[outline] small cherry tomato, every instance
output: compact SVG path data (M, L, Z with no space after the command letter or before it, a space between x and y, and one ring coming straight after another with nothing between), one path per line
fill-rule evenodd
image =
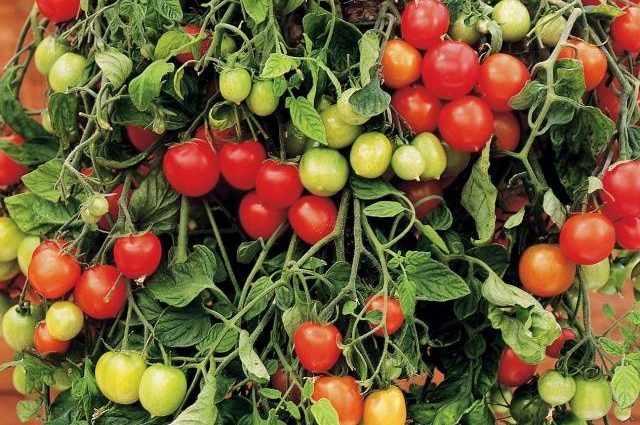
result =
M606 379L601 376L591 379L581 376L575 377L576 390L575 394L569 404L573 413L579 418L589 421L597 420L605 416L609 411L613 403L612 391L610 386Z
M576 386L574 379L570 376L564 376L559 372L555 370L548 370L541 375L537 383L538 392L541 398L547 403L552 406L559 406L567 403L575 396Z
M35 329L37 324L41 318L41 312L40 308L30 305L27 311L21 311L18 305L14 305L8 309L2 318L2 331L3 337L7 345L15 352L20 352L27 348L32 346Z
M342 341L342 336L338 328L332 324L323 324L307 321L300 324L296 329L293 336L295 353L302 366L308 371L312 373L323 373L329 371L338 361L342 355L342 351L338 346Z
M139 390L139 397L141 405L154 417L159 417L171 415L179 408L187 392L187 382L185 374L179 369L171 366L159 364L154 364L147 368L141 376Z
M623 161L613 164L604 174L602 179L603 191L602 196L607 208L607 212L612 216L623 217L636 217L640 215L640 161Z
M430 180L426 181L403 181L398 185L398 189L405 193L411 202L414 204L416 212L416 218L421 221L424 219L429 212L435 209L440 205L442 196L442 190L439 181L435 180Z
M640 52L640 7L628 7L622 15L615 17L611 23L611 35L618 46L627 51L634 53Z
M129 279L137 279L151 275L156 271L160 263L162 255L162 245L160 240L152 231L148 231L143 234L124 236L117 239L114 245L113 252L115 264L119 271Z
M115 403L128 405L136 402L139 398L139 390L142 377L147 367L144 359L140 353L129 351L121 352L106 352L101 356L96 364L95 371L95 377L97 385L103 395L108 399Z
M358 90L355 88L350 88L344 91L343 91L337 101L336 106L340 114L342 121L348 124L353 125L362 125L366 123L369 118L358 113L354 109L350 102L350 97Z
M342 149L351 145L363 131L362 127L359 125L353 125L343 121L341 112L337 105L330 105L319 113L326 131L327 143L328 147L335 149Z
M403 122L415 133L432 132L437 128L438 118L441 108L441 103L439 99L431 94L423 85L415 85L401 88L392 95L391 105Z
M115 267L108 265L95 265L85 270L81 276L76 286L74 293L74 298L76 303L84 313L93 318L101 320L115 318L125 303L128 292L128 284L126 280Z
M393 39L388 41L382 55L381 66L383 81L384 85L390 88L397 89L412 84L420 78L420 66L422 58L419 51L408 43L400 39Z
M56 60L56 61L51 68L48 77L49 85L54 92L64 92L69 89L77 86L82 83L85 78L85 74L86 58L80 55L73 53L66 53Z
M574 262L581 265L590 265L595 264L609 257L615 245L616 239L616 232L613 223L603 213L580 213L572 216L564 223L560 233L560 247L565 257Z
M601 48L592 44L580 40L572 39L567 42L573 45L561 49L558 59L576 59L582 62L584 73L585 85L587 91L591 90L598 86L603 80L606 74L607 68L607 62L606 57Z
M501 26L503 40L507 42L516 42L522 40L529 31L531 24L531 18L528 9L519 0L502 0L496 4L493 8L491 17Z
M392 335L404 324L404 316L398 299L388 297L386 300L386 318L385 325L379 324L369 323L370 328L375 329L374 335L381 337L385 337L385 327L388 335ZM383 312L385 309L385 297L381 296L372 296L365 301L365 305L368 312L377 311Z
M154 144L158 139L161 135L158 134L141 126L135 125L127 125L126 130L127 136L131 144L140 152L144 151Z
M76 337L81 331L84 324L84 316L82 311L75 303L68 301L59 301L52 304L47 311L45 319L48 331L51 337L59 341L68 341Z
M250 95L252 84L251 76L247 70L243 68L233 68L224 70L220 73L219 82L221 96L226 100L233 102L238 105Z
M407 418L406 400L403 393L397 386L392 386L385 390L377 390L368 395L364 402L363 425L405 425Z
M617 243L625 249L632 250L640 250L640 217L626 217L616 221L614 224Z
M522 61L511 55L500 53L496 53L486 58L480 67L478 82L478 89L482 97L494 111L509 111L513 108L508 104L511 98L521 92L531 77L529 71Z
M449 145L455 149L467 152L476 152L481 150L489 140L493 132L493 114L488 104L483 100L479 98L471 96L464 96L453 101L444 106L439 117L439 130L442 137Z
M56 37L50 35L43 39L38 45L34 54L34 62L37 69L42 75L47 76L56 60L64 54L68 52L68 48L65 44L60 42Z
M51 21L58 23L72 20L76 18L80 12L80 0L35 0L40 14Z
M192 139L194 140L171 146L167 151L163 159L163 171L168 181L175 190L179 193L187 196L196 197L202 196L214 189L219 180L220 174L220 164L218 155L211 145L204 140Z
M423 158L425 166L423 171L420 175L420 180L426 180L439 179L440 177L445 171L447 167L447 154L443 145L437 136L432 133L422 133L417 135L411 143L411 145L416 147L420 152Z
M21 177L29 171L28 168L14 160L3 151L0 150L0 186L12 186L20 183ZM24 143L24 139L20 137L0 137L0 140L9 142L16 145L21 145Z
M578 339L575 333L571 328L562 328L560 336L550 345L546 349L546 355L553 358L560 358L562 349L566 341L574 340Z
M241 226L247 235L253 239L262 238L267 241L276 231L280 225L286 221L287 217L287 213L286 209L272 209L268 208L264 205L255 191L246 194L240 204L239 211L239 218Z
M299 174L302 185L310 192L315 195L322 196L333 196L345 187L347 182L349 171L349 166L347 160L341 153L334 149L326 148L310 148L302 156L299 167Z
M408 3L402 15L401 24L402 37L407 42L418 49L425 50L431 48L440 42L442 37L446 33L449 26L450 19L447 7L441 1L427 0L425 1L412 1Z
M457 99L469 93L477 83L480 69L477 53L468 45L462 42L454 41L444 41L426 53L422 63L422 79L427 91L441 99Z
M499 361L497 380L500 385L515 387L521 386L533 377L537 369L537 365L528 364L522 361L510 347L506 346L503 351Z
M251 112L258 116L265 117L274 113L278 106L280 98L274 95L274 84L272 80L259 80L253 82L250 93L246 100L246 104Z
M356 381L352 376L321 376L314 381L314 391L311 398L314 402L324 399L329 401L338 415L340 425L358 425L363 415L363 399Z
M525 250L520 259L519 264L519 276L525 290L536 296L545 297L551 297L559 295L565 292L571 285L575 279L576 269L576 265L564 256L559 246L550 244L541 243L531 246Z
M313 195L309 195L299 198L290 208L288 214L288 219L294 231L298 237L308 244L313 245L332 233L336 225L338 213L336 206L331 199Z
M228 183L233 187L240 190L252 190L255 186L257 173L262 163L266 158L266 153L262 144L256 140L249 140L241 143L226 143L223 147L220 153L220 168L223 176Z
M67 253L65 250L69 244L63 241L48 240L41 243L34 251L28 271L29 282L38 293L44 297L50 299L59 298L71 290L76 284L80 276L81 270L79 263L73 256L73 252Z
M211 45L212 41L212 37L205 30L206 37L204 40L200 41L198 50L200 54L200 57L204 56L208 51ZM184 32L195 37L201 33L201 29L198 25L188 24L183 27ZM176 55L176 59L181 63L185 63L196 59L191 51L190 51Z
M297 165L290 163L280 163L273 160L266 160L261 164L256 177L256 191L261 201L267 208L276 209L288 208L301 196L304 189L302 184Z
M0 217L0 261L5 262L15 260L18 256L19 245L26 236L19 228L15 222L9 217Z
M391 161L391 166L394 173L398 178L405 180L419 180L425 169L426 164L421 152L418 148L412 145L402 145L394 151Z
M495 138L495 146L499 149L514 152L520 141L520 133L521 135L520 125L515 115L511 112L494 112L494 117L493 130Z
M50 335L45 322L41 322L35 327L34 338L34 347L38 353L42 356L50 354L64 354L70 348L70 341L60 341L55 339Z
M352 168L357 175L366 178L376 178L382 176L389 167L392 158L393 150L393 146L388 138L383 134L379 132L369 132L363 134L357 138L352 147L350 153L350 163Z

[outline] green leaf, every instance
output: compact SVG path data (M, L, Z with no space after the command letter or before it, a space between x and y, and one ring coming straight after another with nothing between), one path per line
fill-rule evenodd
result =
M368 30L363 35L359 42L360 61L359 62L360 80L362 85L365 86L371 82L371 71L376 66L380 53L380 47L379 45L380 41L378 32L374 30Z
M268 0L241 0L242 7L245 11L253 20L256 24L260 24L266 19L268 11L269 11L270 5Z
M434 210L428 212L427 216L425 221L431 225L434 229L442 231L447 230L452 227L453 221L453 217L451 212L449 208L445 205L441 204L439 207Z
M393 201L379 201L364 208L363 212L366 216L383 218L390 217L395 217L403 213L406 209L399 202Z
M156 323L154 334L160 342L169 347L189 347L195 345L201 341L207 336L210 325L210 321L208 316L202 307L190 306L189 307L177 308L171 307L164 311Z
M50 139L49 135L42 126L28 115L18 98L15 83L16 73L22 68L19 66L14 66L5 70L0 78L0 115L5 123L14 131L29 141L31 139L41 138L42 139ZM18 161L26 165L32 165L22 161ZM17 159L11 155L13 159ZM0 146L0 149L5 149Z
M594 6L585 6L584 10L586 14L597 17L614 18L623 14L623 10L615 6L604 3L600 3Z
M597 339L599 344L606 353L615 356L621 356L625 354L625 350L621 343L618 342L606 337L601 337Z
M222 323L215 323L209 330L206 338L197 345L197 351L207 353L211 348L217 353L225 353L231 351L236 345L238 341L238 332L233 328Z
M249 264L262 249L262 242L259 240L254 240L252 241L242 242L238 247L236 256L239 263L244 264Z
M321 398L321 399L311 406L310 410L315 420L318 425L340 425L338 414L329 400L325 398Z
M640 394L640 374L633 365L621 365L616 367L611 380L611 387L614 399L619 406L624 408L632 406L635 402Z
M321 143L326 144L326 131L319 114L308 100L303 97L299 97L296 99L292 97L287 99L287 103L294 126L300 130L304 135L312 139Z
M364 179L354 175L349 179L350 186L356 198L363 200L375 200L389 195L401 193L397 189L387 182L381 179Z
M406 255L405 269L407 274L407 278L416 284L416 297L421 300L442 302L460 298L465 296L470 293L469 287L462 278L443 264L430 258L430 253L422 252L409 251Z
M171 30L162 34L155 47L154 54L154 58L157 60L165 60L181 53L190 52L193 45L197 43L197 38L183 31Z
M204 384L201 389L195 402L180 413L176 419L172 421L170 425L211 425L215 423L218 415L218 411L216 405L216 384L215 367L211 366L205 378Z
M21 400L17 403L16 407L16 411L17 415L21 422L26 422L30 419L36 417L39 413L40 409L44 406L44 399L41 397L39 397L34 400Z
M485 262L497 275L503 275L509 264L509 251L504 247L497 244L492 244L484 246L471 248L467 251L467 255L477 258Z
M16 145L10 142L0 140L0 149L15 161L26 166L36 166L44 163L56 157L59 149L58 143L53 138L38 138L36 139L28 139L23 145Z
M281 53L274 52L269 55L264 65L260 78L265 79L273 79L284 75L293 69L299 67L299 61Z
M301 308L297 303L295 305L289 308L282 313L282 320L285 331L289 336L292 336L295 330L300 323L304 320L305 316L303 312L302 313Z
M246 305L255 300L256 303L245 313L244 318L246 320L250 320L260 314L268 305L272 300L275 294L273 286L274 286L273 282L269 276L263 276L251 285L245 304ZM271 286L271 290L267 292L267 291Z
M545 98L546 94L546 86L538 81L534 80L528 82L520 93L510 99L509 103L512 108L518 110L522 110L529 109L532 105L537 104Z
M129 57L117 50L111 48L96 54L95 57L96 64L103 72L108 81L113 85L114 89L118 89L123 86L133 69L133 62Z
M181 5L179 0L152 0L151 3L153 7L161 16L170 21L175 22L180 22L183 18L183 13Z
M491 273L482 286L482 296L491 303L499 307L507 307L518 306L525 308L539 306L539 304L535 298L530 294L519 288L505 283L498 275Z
M56 185L59 179L63 165L64 160L60 158L55 158L40 166L35 170L23 176L22 181L33 193L48 201L55 202L60 201L61 194ZM61 182L67 191L75 183L76 177L68 171L64 173L64 178Z
M76 94L72 93L54 93L49 97L48 110L52 127L54 132L62 141L64 146L69 146L73 136L77 131L77 110L78 100Z
M496 219L495 206L498 191L492 182L489 173L490 164L489 159L490 143L483 150L481 156L473 166L470 177L463 187L462 193L461 204L474 219L479 237L479 239L473 243L480 246L488 243L492 240L495 230L495 223Z
M603 189L603 185L601 180L598 177L594 176L590 176L588 179L588 185L587 194L591 194L598 191L599 190Z
M261 396L271 400L278 400L282 398L282 394L279 390L270 388L261 388L258 392Z
M73 218L77 210L78 206L72 202L66 204L59 202L52 202L42 198L34 193L22 193L5 199L6 206L10 215L17 225L23 232L35 235L44 236L48 233L59 228Z
M518 212L512 215L505 221L504 226L505 229L511 229L521 224L524 218L526 209L523 206Z
M129 209L132 219L138 229L150 229L157 234L169 233L173 231L177 228L178 213L180 208L180 196L168 183L160 167L153 169L149 175L142 181L139 188L133 191L130 200Z
M241 330L239 338L239 356L247 375L250 378L254 377L260 379L269 380L270 376L268 371L260 358L254 349L249 333L245 330Z
M160 95L163 79L166 75L174 71L175 67L174 63L168 63L164 60L157 60L152 63L139 75L129 83L129 94L133 103L139 111L144 111L148 110L152 102Z
M550 189L545 192L543 199L543 209L549 216L554 223L560 228L561 228L564 223L566 219L566 211L563 204L561 202L555 195L552 189Z
M359 90L355 91L349 99L349 102L355 112L366 117L374 117L386 111L390 107L391 98L390 94L383 90L380 85L380 80L377 78L373 78L369 83Z
M417 286L414 280L407 279L402 278L399 282L397 288L399 301L400 301L401 308L405 318L409 323L413 322L417 297Z

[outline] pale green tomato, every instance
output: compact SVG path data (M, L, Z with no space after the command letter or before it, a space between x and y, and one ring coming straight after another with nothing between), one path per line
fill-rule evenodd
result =
M34 54L34 62L37 69L42 75L47 76L56 61L69 50L65 44L61 43L53 36L48 36L42 40L42 41L37 47Z
M374 179L381 176L385 173L390 164L393 152L393 145L384 134L377 132L371 132L363 134L356 139L351 149L350 156L350 160L351 166L355 173L361 177Z
M8 310L11 306L11 303L9 299L5 294L1 293L0 294L0 336L1 338L3 334L2 329L2 320L4 315Z
M411 145L403 145L396 149L392 156L391 165L395 175L404 180L419 180L420 176L425 171L425 161L419 149Z
M101 195L92 195L87 199L86 204L87 208L92 215L101 217L106 214L109 210L109 205L108 201L105 196Z
M248 97L251 91L252 83L250 72L243 68L225 69L220 75L219 82L220 92L224 99L233 102L238 105Z
M611 270L609 258L606 258L600 262L592 265L580 265L580 276L582 281L586 286L587 289L596 291L607 284Z
M187 381L184 373L180 370L174 367L159 364L155 364L146 369L140 381L139 396L142 406L153 416L167 416L175 412L181 404L186 394L187 388Z
M344 188L348 179L349 167L346 159L341 153L336 150L328 148L313 148L306 151L302 156L299 166L299 173L302 184L312 194L325 197L334 195Z
M58 391L61 392L65 391L71 388L72 384L72 378L70 374L67 370L61 367L54 371L53 377L54 381L52 385L53 388Z
M37 236L26 236L20 243L18 250L18 264L21 271L25 276L28 275L28 270L31 260L33 253L37 247L40 243L40 238Z
M15 260L18 255L18 247L26 235L22 232L11 218L7 217L0 217L0 261L6 261Z
M430 180L439 179L447 167L447 154L441 142L438 137L431 133L421 133L415 137L411 144L419 150L424 160L425 166L423 173L419 177L423 180Z
M50 115L46 110L42 115L42 121L41 123L43 128L49 133L53 133L53 130L51 122Z
M75 87L83 82L85 78L85 73L86 59L80 55L72 53L64 53L53 65L49 73L49 85L54 92L63 92L70 88Z
M464 21L468 19L468 15L461 14L455 22L450 26L449 33L452 39L464 42L470 45L475 45L479 41L480 37L480 32L476 29L477 22L477 18L472 18L469 24Z
M567 22L565 18L561 15L549 14L539 19L535 27L536 34L544 45L548 47L554 47L556 46L565 27Z
M530 29L531 24L531 20L529 12L525 6L518 0L502 0L494 6L492 13L492 18L500 25L502 32L503 40L507 42L516 42L522 40L526 35Z
M15 390L20 394L24 396L30 395L28 394L26 381L27 379L27 373L25 367L19 363L14 369L12 375L12 383Z
M353 108L350 103L350 97L358 90L355 88L350 88L342 92L337 102L337 107L340 114L341 119L346 123L352 125L362 125L368 121L368 117L363 116L356 112Z
M0 261L0 281L5 281L14 278L20 271L20 269L17 261L13 260L9 261Z
M253 82L250 94L246 100L246 104L251 112L258 116L265 117L271 115L277 109L280 99L274 95L274 86L272 80L261 80Z
M548 370L541 375L537 383L538 391L541 398L547 403L552 406L559 406L567 403L575 396L576 386L574 379L570 376L564 376L559 372L555 370Z
M82 311L75 303L68 301L58 301L51 305L46 314L46 324L50 335L55 339L61 341L68 341L76 337L82 329L84 322L84 316Z
M25 314L18 312L18 305L14 305L7 310L2 319L2 326L3 336L8 346L14 351L19 352L27 348L32 346L35 327L41 318L41 311L38 307L30 306L30 310Z
M470 159L470 154L467 152L465 152L454 149L445 143L443 143L443 147L446 153L446 167L443 173L443 177L454 177L461 173L465 169L469 163Z
M95 372L95 376L98 387L104 396L108 399L119 404L132 404L139 400L139 388L141 379L143 374L146 369L146 364L142 355L136 352L125 351L123 352L106 352L99 359L96 365Z
M236 51L237 51L237 44L234 38L228 35L229 34L224 34L221 41L220 48L220 54L223 58Z
M328 146L334 149L341 149L350 146L363 131L362 126L348 124L342 120L341 112L336 105L331 105L321 112L320 115L325 128Z
M575 395L570 402L571 409L577 417L589 421L596 420L605 416L609 411L613 403L612 391L609 382L602 377L595 379L587 379L581 376L575 377L576 389Z

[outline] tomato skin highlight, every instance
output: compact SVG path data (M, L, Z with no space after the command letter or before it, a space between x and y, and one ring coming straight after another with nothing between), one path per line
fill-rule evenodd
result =
M128 138L131 143L137 150L141 152L146 150L156 142L161 135L158 134L141 126L135 125L128 125L126 128L126 133Z
M338 328L330 323L325 325L315 322L308 321L300 324L296 329L293 336L295 353L303 368L312 373L323 373L328 371L334 367L342 355L342 352L338 345L342 340L342 336Z
M560 247L565 257L574 262L581 265L592 265L597 263L608 257L611 253L615 245L616 239L616 233L613 223L603 213L581 213L571 216L564 224L560 233Z
M404 322L404 315L401 308L399 300L396 298L387 297L386 304L386 320L384 325L380 324L369 323L370 329L375 329L374 334L379 337L384 337L386 327L387 334L391 336L400 329ZM365 301L365 305L368 312L377 311L384 312L385 297L379 295L370 297Z
M613 216L622 217L635 217L640 215L640 161L635 160L615 163L604 173L602 180L603 189L602 196L606 206L606 212L609 217Z
M545 350L547 356L554 358L561 358L561 351L566 341L575 340L577 339L577 336L573 330L569 328L562 328L560 336L550 345Z
M80 0L36 0L36 3L41 15L52 21L57 23L70 21L76 18L80 12Z
M403 425L406 423L407 415L406 403L404 395L400 389L396 386L392 386L384 390L377 390L368 395L364 402L363 425Z
M119 271L130 279L136 279L148 276L155 273L160 263L162 255L162 245L160 239L153 232L149 231L143 234L126 236L116 239L113 250L114 260Z
M402 121L408 125L409 129L415 133L432 132L437 128L438 122L438 118L441 108L441 103L439 99L431 94L423 85L415 85L401 88L393 93L391 103L392 106Z
M272 209L268 208L264 205L255 191L246 194L240 204L239 211L239 218L241 226L247 235L253 239L262 238L267 241L276 231L280 225L286 221L287 217L287 213L286 209Z
M80 277L81 269L79 264L75 259L72 254L63 252L68 243L63 241L48 240L41 243L34 251L28 271L29 280L36 292L46 298L51 299L59 298L71 290L76 284Z
M440 1L427 0L425 1L412 1L408 3L402 15L401 22L401 30L403 39L418 49L425 50L434 46L440 42L443 35L447 33L450 20L449 12L446 6Z
M297 165L289 163L280 163L273 160L266 160L261 164L256 177L256 191L261 201L267 208L274 209L281 209L290 207L301 196L304 189L299 175L299 171Z
M508 111L513 110L509 104L510 99L522 90L531 77L529 71L523 62L511 55L500 53L496 53L487 58L481 65L478 80L478 89L481 95L485 99L493 111Z
M541 243L542 244L533 245L526 249L520 258L519 267L519 276L525 290L534 295L541 297L551 297L559 295L565 292L571 285L575 279L576 269L576 265L564 256L559 246Z
M477 83L480 71L477 54L472 48L463 42L453 41L445 41L427 52L422 62L422 79L424 85L430 93L441 99L451 100L459 98L469 93Z
M317 402L322 399L327 399L336 411L338 415L340 425L359 425L363 412L363 399L356 381L354 377L348 376L322 376L316 379L314 383L314 391L311 398L313 402Z
M308 195L300 198L291 206L288 212L288 219L294 231L299 238L308 244L312 245L316 243L333 232L337 221L338 211L332 200L328 198L312 195Z
M262 163L266 158L266 153L264 148L261 143L255 140L251 140L241 143L226 143L223 147L220 153L220 168L223 176L228 183L233 187L240 190L250 190L254 188L258 171Z
M397 89L412 84L420 78L420 65L422 58L419 51L401 39L393 39L388 41L382 55L381 68L383 83L386 87Z
M590 91L599 85L605 77L607 69L607 62L605 54L595 45L581 41L581 40L572 39L567 41L574 46L570 47L565 47L561 49L558 59L577 59L581 61L583 65L586 90Z
M521 130L520 129L520 125L515 115L511 112L494 112L494 117L493 130L495 138L495 146L499 149L512 152L516 150L520 141Z
M63 354L70 348L70 341L60 341L55 339L50 335L45 322L41 322L35 327L34 338L34 347L40 356L45 356L49 354Z
M630 7L625 10L623 14L614 18L611 24L611 35L618 46L627 51L635 53L640 51L640 7Z
M128 284L126 280L115 267L108 265L95 265L85 270L77 283L74 293L74 297L75 301L85 314L95 319L101 320L115 318L125 303L128 292Z
M439 130L442 137L452 148L466 152L478 152L485 146L493 133L493 124L494 116L488 104L483 100L479 98L471 96L466 96L455 100L444 106L440 114L438 122Z
M537 365L531 365L523 362L511 348L507 346L505 346L499 361L497 380L500 385L515 387L521 386L533 377L537 369Z

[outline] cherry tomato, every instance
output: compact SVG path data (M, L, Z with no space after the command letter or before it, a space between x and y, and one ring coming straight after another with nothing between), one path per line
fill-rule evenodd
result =
M440 42L443 36L447 31L450 19L447 7L441 1L428 0L424 1L412 1L408 3L402 15L401 24L402 37L407 42L418 49L425 50L431 48Z
M546 46L552 48L556 46L568 21L561 15L551 13L540 18L536 24L535 30L536 34L542 43Z
M223 176L228 183L233 187L240 190L252 190L255 186L257 173L262 163L266 158L266 153L262 144L256 140L249 140L241 143L226 143L223 147L220 153L220 168Z
M308 195L300 198L291 206L288 212L288 219L296 235L305 242L311 245L316 243L333 232L337 221L338 212L336 207L332 200L328 198L312 195Z
M522 61L511 55L501 53L497 53L488 57L481 65L478 80L478 89L482 97L494 111L509 111L513 108L508 104L511 98L521 92L531 77L529 71Z
M11 158L5 152L0 150L0 186L12 186L20 183L21 177L29 171L29 169ZM16 145L21 145L24 143L24 139L20 137L13 137L0 137L0 140L9 142Z
M224 99L233 102L238 105L250 95L252 84L251 76L247 70L243 68L233 68L231 69L227 69L221 72L219 80L220 92Z
M553 358L560 358L562 349L566 341L574 340L578 339L575 333L571 328L562 328L560 336L550 345L546 349L546 355Z
M393 39L388 41L382 55L381 66L382 78L385 86L396 89L412 84L420 78L420 66L422 58L419 51L408 43L400 39Z
M511 389L507 387L502 387L499 385L495 385L492 389L489 395L488 406L497 421L504 420L511 417L509 406L513 397L513 393Z
M548 370L541 375L537 383L538 392L541 398L547 403L552 406L559 406L567 403L575 396L576 386L574 379L570 376L564 376L559 372L555 370Z
M263 162L258 171L256 179L256 192L261 201L267 208L274 209L281 209L290 207L301 196L304 189L302 184L297 165L290 163L280 163L273 160L267 160Z
M238 138L236 127L232 126L224 129L217 129L213 127L209 127L208 132L205 126L201 126L196 131L193 138L212 142L214 147L217 152L221 150L225 143L232 142L236 142Z
M285 148L288 159L302 155L307 150L313 147L314 141L308 138L294 125L292 121L288 121L285 127L284 138ZM326 124L324 129L328 131Z
M219 161L218 155L211 145L205 141L194 139L190 141L171 146L167 151L163 159L163 171L168 181L175 190L179 193L187 196L196 197L202 196L214 189L219 180L221 165Z
M390 141L384 134L377 132L365 133L358 137L351 148L350 157L350 164L355 173L359 176L367 178L376 178L382 176L389 167L393 152L393 146Z
M502 37L505 42L516 42L522 40L529 31L531 24L531 18L526 6L517 0L501 0L493 8L491 17L498 23L502 30Z
M551 407L539 396L535 381L517 388L514 392L510 406L510 410L512 418L517 424L543 424L545 421Z
M52 240L48 240L41 243L34 251L28 271L29 282L38 293L44 297L50 299L59 298L71 290L76 284L80 276L81 270L78 261L74 258L73 253L64 252L67 247L67 243L63 241Z
M353 107L350 102L350 97L358 90L355 88L350 88L342 92L342 93L338 99L336 106L340 113L340 117L342 121L348 124L353 125L362 125L368 121L368 117L362 115L355 111Z
M446 155L446 166L445 170L442 174L442 177L453 178L457 177L468 165L470 160L470 154L453 148L444 142L442 145L445 151Z
M337 105L331 105L319 113L320 114L326 133L328 147L335 149L341 149L351 145L363 131L362 126L349 124L343 121L340 110Z
M597 98L598 107L603 113L614 121L617 122L619 118L620 104L620 100L613 90L603 81L602 83L597 86L595 90Z
M240 204L239 211L239 217L240 223L243 229L248 236L253 239L262 238L267 241L276 231L280 225L286 221L287 217L287 213L286 209L269 209L264 205L255 191L246 194Z
M398 178L405 180L419 180L425 169L426 164L421 152L418 148L412 145L402 145L394 151L391 161L391 166L394 173Z
M76 337L81 331L84 324L84 316L82 311L75 303L68 301L59 301L52 304L47 311L45 319L48 331L51 337L59 341L68 341Z
M205 32L207 35L205 39L199 42L199 49L200 57L204 56L208 51L210 47L212 42L212 38L206 30ZM197 37L201 32L201 27L192 24L188 24L183 27L183 31L188 34ZM176 59L181 63L185 63L196 59L191 51L190 51L176 55Z
M20 271L17 261L12 260L5 262L0 261L0 281L6 281L14 278Z
M85 314L95 319L108 319L115 318L123 306L127 298L128 288L128 284L126 280L115 267L108 265L95 265L85 270L77 283L74 294L75 302Z
M80 0L35 0L40 14L51 21L58 23L72 20L76 18L80 12Z
M592 379L581 376L575 377L576 390L575 394L570 403L571 410L578 418L589 421L599 419L605 416L609 411L612 405L612 391L608 382L602 376Z
M614 18L611 24L611 35L618 46L627 51L635 53L640 51L640 7L630 7L625 10L623 14Z
M574 39L567 41L573 46L563 47L557 59L576 59L582 62L584 73L585 85L587 91L591 90L598 86L603 80L606 74L607 68L607 62L606 57L601 48L589 43Z
M537 369L537 365L528 364L522 361L510 347L506 346L503 351L499 361L497 380L500 385L515 387L521 386L533 377Z
M42 356L50 354L64 354L70 348L70 341L60 341L55 339L50 335L45 322L40 322L35 328L33 344L37 352Z
M121 273L130 279L137 279L151 275L156 271L160 263L162 255L162 244L158 237L150 230L142 234L125 236L118 238L114 244L113 253L116 266Z
M515 115L511 112L494 112L493 130L495 138L495 146L499 149L506 151L515 151L520 141L520 125Z
M95 377L97 385L103 395L108 399L119 404L132 404L139 400L139 390L142 377L146 369L145 361L140 353L129 351L124 351L120 352L106 352L101 356L96 364L95 373Z
M156 133L141 126L133 125L127 125L126 130L127 136L131 144L140 152L144 151L154 144L158 139L160 135Z
M437 180L431 180L427 181L403 181L398 185L398 189L405 193L409 200L414 204L416 211L416 218L421 221L424 219L429 212L437 208L440 204L442 196L442 190L440 184Z
M439 130L441 135L448 144L455 149L467 152L476 152L481 150L489 140L493 132L493 114L488 104L483 100L479 98L471 96L466 96L455 100L444 106L439 117Z
M2 331L4 340L11 349L16 352L20 352L27 348L32 346L35 328L41 317L42 313L40 308L31 305L27 311L20 311L18 305L14 305L7 310L2 319Z
M449 34L451 38L457 41L461 41L472 46L476 45L480 38L480 33L477 28L478 20L476 17L472 17L470 22L468 23L469 15L462 13L460 13L449 29Z
M399 300L396 298L387 298L386 303L386 318L385 325L379 324L369 323L370 328L375 329L374 335L381 337L385 337L385 328L389 336L393 335L404 323L404 315L401 308ZM368 312L377 311L384 312L385 297L381 296L372 296L365 301L365 305Z
M640 250L640 217L626 217L616 221L614 224L615 228L615 232L618 244L625 249L632 250Z
M439 179L446 169L447 167L447 154L440 140L432 133L422 133L417 135L411 143L411 145L416 147L421 153L425 165L424 170L420 175L420 180L426 180Z
M141 405L154 417L159 417L171 415L179 408L187 392L187 382L185 374L179 369L174 367L160 364L154 364L147 368L142 375L139 388L139 397Z
M578 264L585 265L590 265L598 263L610 255L615 245L616 238L616 234L613 223L603 213L580 213L572 216L566 221L561 230L560 235L560 247L565 257Z
M23 238L18 247L17 258L20 270L24 275L28 275L28 271L31 261L33 253L40 244L40 238L37 236L27 236Z
M607 208L608 213L620 217L635 217L640 215L640 161L624 161L613 164L604 174L602 179L603 191L602 196Z
M559 295L566 291L570 287L574 280L576 272L576 265L564 256L559 246L541 243L542 244L533 245L526 249L520 258L519 267L519 276L525 290L537 296L544 297L551 297Z
M80 85L85 78L85 72L86 60L83 56L73 53L66 53L56 60L56 61L51 68L48 77L49 85L54 92L64 92L68 89Z
M480 69L477 53L467 44L456 41L445 41L427 52L422 63L422 80L427 90L438 98L451 100L459 98L469 93L477 83Z
M50 35L44 38L38 45L34 54L34 62L37 69L42 75L47 76L56 60L69 51L68 50L67 46L56 39L56 37Z
M253 82L250 93L246 100L247 106L251 112L258 116L265 117L274 113L278 106L280 98L274 95L274 85L272 80L260 80Z
M437 128L438 118L441 108L440 100L434 96L422 85L404 87L396 91L392 96L391 105L405 124L415 133L432 132Z
M363 399L356 381L352 376L321 376L314 381L314 391L311 398L314 402L324 399L328 400L336 411L338 415L340 425L359 425L363 412Z
M27 388L27 372L25 368L22 364L18 364L14 369L12 373L12 382L13 386L17 393L22 395L27 396L34 392L35 389L31 388Z
M123 184L118 184L113 190L113 192L105 196L108 204L108 215L111 219L111 221L115 223L118 217L120 208L119 205L119 201L122 195L124 188ZM109 222L106 213L98 222L99 227L104 230L111 230L112 226ZM132 193L130 190L127 195L127 198L130 199Z
M407 418L407 413L405 397L401 390L397 386L392 386L385 390L377 390L368 395L364 402L363 425L405 425Z
M4 262L14 260L17 258L19 245L26 236L18 227L12 219L8 217L0 217L0 261Z
M289 375L283 367L279 367L275 373L271 376L270 381L272 387L278 390L284 395L292 384L293 378ZM289 399L295 403L299 403L301 400L301 389L296 385L294 385L289 393Z
M294 342L294 349L301 366L311 373L321 373L329 371L338 361L342 355L342 351L338 346L342 340L342 336L338 328L332 324L323 324L307 321L300 324L296 329L293 336Z
M341 153L334 149L322 148L310 148L302 156L299 167L299 174L302 185L310 192L315 195L322 196L332 196L344 188L347 182L349 171L348 162Z

